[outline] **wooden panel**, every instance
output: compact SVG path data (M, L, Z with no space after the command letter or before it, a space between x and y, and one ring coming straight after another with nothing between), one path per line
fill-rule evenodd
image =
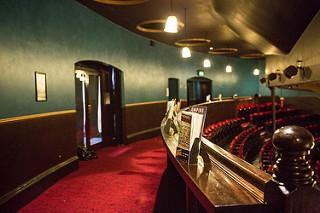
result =
M254 181L242 179L240 175L236 173L230 168L226 169L224 162L214 156L213 152L209 153L211 160L211 165L198 163L198 165L188 165L184 162L180 161L175 158L175 152L177 144L177 137L168 136L162 132L165 144L167 148L169 159L184 180L187 186L193 193L199 203L205 208L207 212L240 212L241 210L247 212L267 212L266 206L263 199L263 194L259 188L255 187ZM264 185L262 188L271 180L271 176L263 172L249 164L244 165L245 163L241 159L234 157L232 160L236 161L241 167L246 166L246 172L249 171L255 173L258 181ZM221 149L215 149L214 152L218 152L221 155L227 155L226 160L230 154ZM213 143L212 147L206 146L206 149L217 148Z
M54 166L67 160L76 155L75 122L75 110L55 113L50 113L19 117L12 119L0 120L1 149L0 162L0 167L2 175L0 177L0 196L2 196L13 189L22 184L25 183L36 176Z
M306 110L306 111L318 114L320 114L320 107L319 109L320 103L320 99L319 97L315 97L309 96L311 97L286 97L285 100L285 105L291 107L293 107L297 109Z
M52 185L61 178L67 175L71 172L78 168L78 156L74 156L69 159L61 163L54 166L43 172L12 190L0 198L0 212L15 212L28 203Z
M166 101L158 101L156 102L150 102L131 104L126 105L125 110L125 115L126 135L128 139L143 135L149 135L156 132L156 134L160 133L159 129L159 125L161 121L165 114L166 106ZM204 103L208 108L207 116L206 120L206 124L212 123L226 119L236 117L236 105L244 103L251 102L253 98L237 98L235 99L231 99L220 101L216 101L209 103ZM182 99L182 108L186 107L186 101Z
M189 165L175 158L175 153L178 136L169 136L162 132L165 144L167 148L169 159L197 200L207 212L238 212L242 211L247 212L268 212L267 207L264 201L262 189L264 189L267 183L271 180L271 176L263 172L251 165L244 162L240 158L233 157L233 165L239 165L239 171L244 168L243 172L250 173L255 181L242 179L240 174L238 174L231 168L226 169L226 163L214 157L216 151L220 156L227 155L226 159L232 155L221 149L215 149L216 148L220 148L213 144L204 148L209 149L215 148L214 152L210 152L211 165L199 163L196 165ZM260 184L256 184L257 181Z
M126 123L125 121L127 138L129 139L133 137L155 131L159 132L159 126L163 117L164 117L166 109L166 101L160 101L156 102L149 102L134 104L127 105L125 108L125 115Z
M220 101L215 101L208 103L200 104L207 106L207 115L205 123L205 126L209 125L213 123L227 119L236 117L236 108L239 104L243 104L247 103L252 102L252 97L247 97L249 98L243 98L227 99Z

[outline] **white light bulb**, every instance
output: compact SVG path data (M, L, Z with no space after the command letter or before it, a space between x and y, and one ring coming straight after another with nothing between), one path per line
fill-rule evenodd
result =
M260 74L260 70L256 68L253 70L253 75L257 75L256 76Z
M209 59L204 59L203 63L203 67L206 68L207 68L211 67L211 63Z
M189 48L187 47L183 47L182 52L182 58L187 58L191 57L191 52Z
M178 21L176 17L174 16L168 16L168 18L167 18L165 26L164 31L170 33L177 33L178 31Z
M226 67L226 71L227 73L231 73L232 71L232 66L228 65Z

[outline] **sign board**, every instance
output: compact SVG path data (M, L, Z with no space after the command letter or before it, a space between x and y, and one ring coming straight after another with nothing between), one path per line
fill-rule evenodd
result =
M176 152L176 156L177 158L187 162L189 164L196 164L198 155L200 150L200 143L206 115L207 108L204 106L192 106L189 111L181 111L181 122L179 136L178 144Z

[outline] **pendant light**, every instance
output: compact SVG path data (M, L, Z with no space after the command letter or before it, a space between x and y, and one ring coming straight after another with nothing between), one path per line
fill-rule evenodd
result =
M178 31L178 21L176 17L176 16L175 16L172 15L168 16L166 21L164 31L170 33L177 33ZM173 10L172 4L172 0L170 0L170 4L171 14Z
M191 57L191 53L189 48L187 47L183 47L182 50L182 58L187 58Z
M226 71L227 73L231 73L232 71L232 66L231 65L227 65L226 67Z
M210 68L211 66L211 61L208 59L204 59L203 63L203 67L206 68Z
M253 75L259 76L258 75L260 74L260 70L256 68L253 70Z
M191 56L191 52L189 48L190 47L183 47L182 50L182 58L190 58ZM185 37L186 35L186 8L184 8L184 17L185 21L184 19L185 25Z
M256 62L255 67L253 71L253 75L258 76L260 75L260 70L258 68L260 64L259 62L261 61L256 59Z

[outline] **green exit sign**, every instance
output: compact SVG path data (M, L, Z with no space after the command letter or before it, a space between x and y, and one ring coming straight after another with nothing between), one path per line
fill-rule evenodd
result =
M197 70L197 76L204 76L204 70L199 70L201 69Z

